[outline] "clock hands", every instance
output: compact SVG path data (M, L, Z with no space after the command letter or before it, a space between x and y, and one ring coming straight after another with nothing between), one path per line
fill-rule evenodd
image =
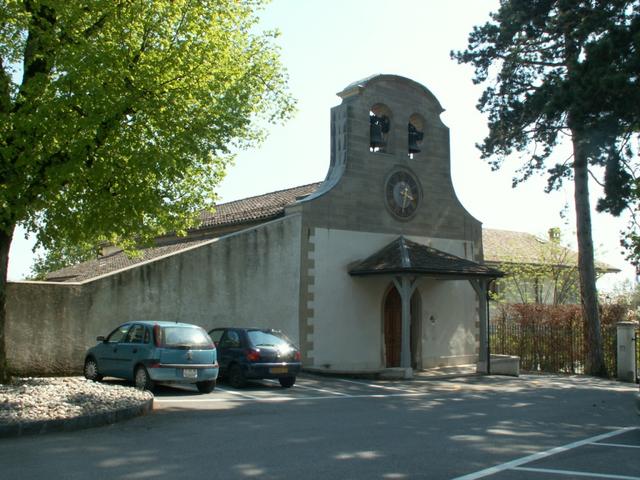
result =
M411 195L411 191L410 187L406 184L405 184L402 189L400 193L400 195L402 198L402 205L401 209L404 211L410 203L414 201L414 197Z
M420 200L419 185L417 181L412 175L407 172L401 170L392 173L386 182L386 190L387 204L393 214L402 219L408 219L416 210Z

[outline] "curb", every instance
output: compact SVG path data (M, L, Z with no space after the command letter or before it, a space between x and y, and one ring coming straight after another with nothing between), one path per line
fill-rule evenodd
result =
M31 435L58 432L66 432L112 424L121 421L148 414L153 410L153 397L140 404L135 406L108 412L65 419L58 419L46 421L38 421L14 424L0 425L0 438L17 437L25 435Z
M405 375L405 369L396 368L392 368L370 371L347 371L331 370L315 367L306 367L302 369L303 373L327 377L360 379L369 380L407 380L411 381L436 380L444 380L457 378L481 376L486 375L472 370L462 368L452 367L436 368L414 371L409 379Z

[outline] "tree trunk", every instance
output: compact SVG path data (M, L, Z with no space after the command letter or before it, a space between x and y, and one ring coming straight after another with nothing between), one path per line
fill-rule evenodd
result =
M597 376L606 376L607 372L605 367L597 296L591 221L591 215L588 182L588 162L582 146L580 133L572 129L572 138L574 157L574 196L575 204L578 250L578 266L580 282L580 289L585 331L586 360L585 373Z
M6 292L9 254L14 228L11 228L9 233L0 229L0 383L4 384L9 382L11 377L9 373L7 359L5 330L6 322Z

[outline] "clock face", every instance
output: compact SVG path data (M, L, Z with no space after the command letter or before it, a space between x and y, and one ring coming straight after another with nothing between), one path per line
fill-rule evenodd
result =
M418 182L412 174L404 170L400 170L391 174L386 183L386 198L387 204L393 214L400 218L406 219L412 216L417 209L420 198L420 192Z

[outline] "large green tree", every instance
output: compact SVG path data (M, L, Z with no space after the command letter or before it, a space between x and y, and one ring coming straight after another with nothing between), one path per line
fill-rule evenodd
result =
M260 0L3 0L0 4L0 238L0 382L8 379L4 332L7 264L9 249L17 224L36 236L39 246L53 248L57 245L96 245L102 241L130 248L167 231L181 232L194 223L198 210L215 200L214 190L232 157L230 152L262 138L265 122L288 118L293 108L272 32L261 32L257 25Z
M638 76L630 74L624 59L617 58L614 50L606 48L606 40L619 33L618 46L635 42L633 31L637 29L639 4L638 0L502 0L498 11L492 14L489 22L472 30L466 51L452 52L454 59L475 66L474 82L488 84L477 107L488 115L489 133L479 148L483 158L489 160L494 169L499 168L505 158L517 152L523 161L514 185L538 171L549 174L549 189L557 187L563 179L573 179L579 259L580 288L589 348L587 373L605 375L596 288L589 191L590 166L604 166L612 192L602 202L611 201L631 183L625 175L622 152L631 132L633 111L638 109ZM552 164L554 148L565 139L570 143L573 155L565 161ZM629 95L623 103L614 88L622 88Z
M640 276L640 163L638 139L640 128L640 111L637 107L640 97L640 5L636 2L630 3L625 11L624 20L617 22L587 45L585 59L581 65L581 74L588 83L595 85L589 104L591 127L597 130L601 136L609 136L609 141L600 143L602 163L606 165L604 179L604 197L598 201L597 209L618 216L624 212L629 214L628 228L623 234L621 244L626 250L627 258L636 268Z

